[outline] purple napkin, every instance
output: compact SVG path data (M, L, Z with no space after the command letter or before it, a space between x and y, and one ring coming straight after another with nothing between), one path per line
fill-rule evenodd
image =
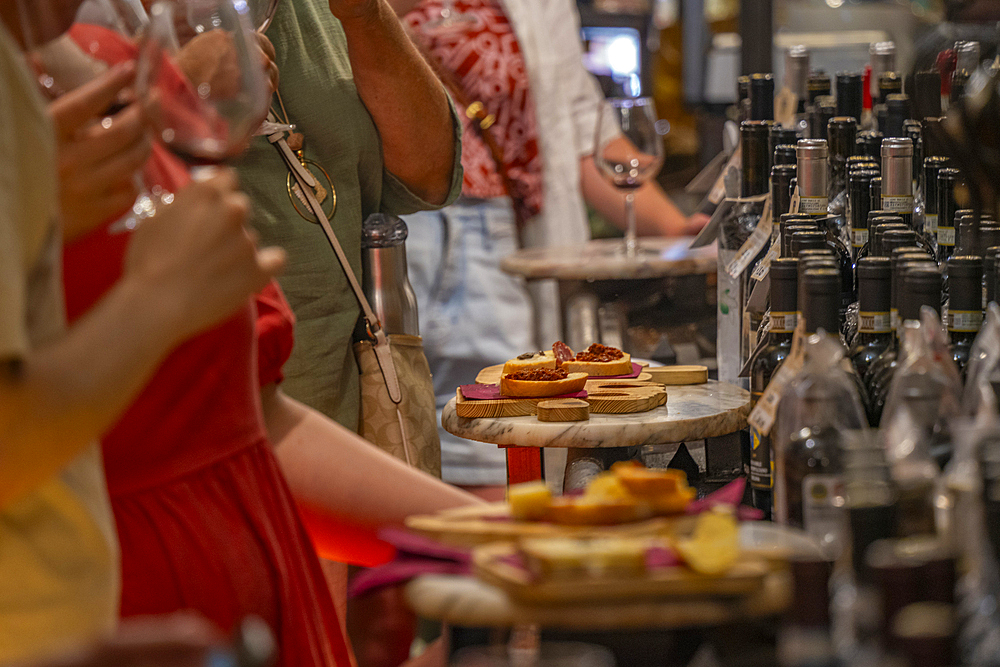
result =
M469 385L463 385L459 387L464 398L471 400L494 400L504 398L514 398L501 396L499 385L487 384L471 384ZM573 393L554 396L545 398L557 399L562 398L580 398L582 399L587 397L587 391L580 391Z
M737 518L741 520L758 520L763 518L763 512L758 509L741 505L747 479L741 477L732 481L723 487L703 498L690 503L686 510L687 514L697 514L719 505L731 506L736 508Z
M405 582L417 576L427 574L448 574L465 575L471 573L471 568L469 564L400 555L395 560L384 565L358 572L351 580L348 587L348 597L353 599L378 588L394 585Z

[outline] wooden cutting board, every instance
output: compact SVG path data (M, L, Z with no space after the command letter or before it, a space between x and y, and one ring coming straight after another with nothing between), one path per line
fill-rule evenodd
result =
M683 534L689 531L695 520L692 516L659 517L637 522L608 526L566 526L542 522L516 521L511 518L509 505L505 501L449 509L430 515L409 516L405 521L405 527L432 539L456 546L473 546L499 541L508 541L526 537L586 537L649 536Z
M531 604L565 604L589 601L664 598L686 598L733 597L749 595L759 591L773 565L762 559L750 557L742 558L725 574L714 576L700 574L682 566L650 570L643 576L574 577L563 579L536 579L530 572L510 561L516 553L516 546L508 541L478 546L473 552L474 571L481 580L498 587L520 602Z
M585 388L588 394L586 401L590 404L589 413L594 414L622 414L648 411L666 404L667 394L664 386L657 383L637 380L610 380L588 379ZM459 417L468 418L485 418L529 416L537 414L537 404L542 401L552 400L552 397L542 398L506 398L479 400L469 400L464 397L459 389L456 393L456 412Z
M476 383L483 384L499 384L502 373L503 364L492 366L487 367L480 371L475 380ZM652 376L644 369L638 377L630 380L646 382L652 381Z

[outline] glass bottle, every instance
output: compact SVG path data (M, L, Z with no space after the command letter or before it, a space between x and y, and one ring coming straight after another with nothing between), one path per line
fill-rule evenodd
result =
M857 153L866 155L879 163L881 159L881 143L883 136L880 132L873 130L866 130L858 133L857 140Z
M836 116L850 117L854 119L856 124L861 122L863 107L863 78L860 73L850 72L839 72L836 76Z
M772 167L774 163L774 157L775 151L778 146L785 145L793 145L797 143L799 136L795 128L785 127L774 123L769 130L768 149L772 159Z
M770 382L773 375L790 352L792 339L797 320L796 308L798 260L790 258L777 258L770 264L770 328L766 345L755 358L750 370L751 406L755 405ZM750 471L751 498L753 506L763 511L766 518L770 518L773 482L772 478L771 445L769 437L751 428L751 439L752 447Z
M827 126L830 119L836 115L836 105L833 96L820 96L809 110L809 126L810 128L809 137L813 139L825 139L827 132Z
M903 268L901 296L899 306L899 324L895 341L895 347L891 346L871 367L869 372L874 375L869 394L872 414L881 425L883 410L893 378L900 361L902 347L900 343L901 332L908 320L919 320L921 307L928 306L940 314L942 298L942 274L933 262L923 261L900 263ZM882 363L891 350L893 358L887 363Z
M792 242L795 234L802 232L810 232L819 231L817 226L813 223L807 223L797 220L789 220L786 222L782 222L779 237L781 248L780 257L795 257L792 248Z
M737 78L737 99L738 121L740 124L750 119L750 77L745 74Z
M941 167L938 173L938 229L937 242L938 250L937 261L942 264L954 253L955 237L954 216L957 209L957 203L955 197L956 188L963 183L960 170L950 167Z
M868 241L868 213L874 208L870 193L870 186L872 178L878 176L879 172L871 169L861 169L853 172L849 175L848 190L848 208L850 220L852 243L852 256L856 261L861 250Z
M755 73L750 76L750 90L749 94L750 104L750 120L757 121L774 121L774 81L771 73Z
M904 94L891 94L886 98L885 109L886 107L885 125L880 128L885 138L905 138L904 125L905 121L911 117L910 106L910 100L908 96Z
M857 269L859 290L858 332L848 355L859 377L865 377L870 366L890 345L893 335L891 316L891 274L890 259L883 257L868 257L859 261Z
M821 71L816 71L808 76L807 85L808 102L807 107L811 107L815 106L817 98L824 96L829 96L831 93L831 81L829 76Z
M940 117L942 113L941 97L942 79L940 72L933 71L917 71L913 77L913 93L912 97L913 113L912 118L920 120L927 117Z
M962 256L954 255L948 261L949 300L947 322L952 357L960 373L964 384L970 349L983 323L982 297L983 259L979 256Z
M806 110L808 99L808 80L810 68L810 51L806 46L796 45L785 50L784 68L784 86L795 95L797 102L794 124L793 130L799 133L807 131Z
M852 157L856 148L857 121L853 117L839 116L831 119L828 124L828 149L829 157L828 180L828 215L833 218L834 228L849 247L850 231L846 218L847 196L848 159Z
M736 278L730 276L727 269L743 244L755 230L763 211L763 201L738 201L719 223L718 238L717 273L718 335L717 350L720 381L746 386L746 382L738 377L746 358L743 325L743 306L745 302L746 273ZM745 121L741 126L742 165L741 174L741 200L768 193L769 185L767 166L767 141L769 125L761 121Z
M771 170L771 189L772 214L775 219L780 219L780 216L788 214L791 203L791 182L796 176L797 166L788 164L775 164ZM774 231L776 236L779 227L776 225Z
M937 245L938 223L938 177L940 170L948 164L948 158L939 156L924 157L923 174L919 202L915 203L915 208L923 205L924 235L931 243L936 253Z
M777 165L796 165L796 146L793 144L780 144L774 148L772 166Z
M883 141L881 150L882 154L881 184L882 192L880 209L902 216L904 224L912 228L913 205L912 166L913 145L909 138L887 137Z
M838 664L831 631L830 597L829 593L832 563L822 559L793 558L789 564L792 581L792 599L788 614L777 634L777 664L781 667L824 667Z
M902 222L902 218L888 212L876 208L869 211L867 220L868 232L866 244L861 249L857 256L857 260L869 256L879 256L881 252L881 237L887 229L886 225L891 225L895 228L906 228ZM876 206L876 200L872 199L872 206ZM877 177L873 177L872 182L874 183Z

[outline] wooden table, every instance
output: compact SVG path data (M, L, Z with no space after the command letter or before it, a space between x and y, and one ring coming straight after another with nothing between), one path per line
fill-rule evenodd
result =
M619 415L592 414L588 421L556 423L539 422L536 416L468 419L457 417L454 398L445 407L442 414L442 426L449 432L457 436L506 448L508 461L508 484L542 479L541 447L584 448L621 448L699 440L729 434L746 427L750 397L747 391L733 385L710 380L706 384L666 387L668 398L665 406L647 412Z

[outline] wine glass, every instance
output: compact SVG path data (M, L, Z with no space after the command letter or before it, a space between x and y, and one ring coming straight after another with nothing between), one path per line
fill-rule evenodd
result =
M191 167L193 179L203 178L210 174L204 168L222 163L242 152L266 116L270 90L261 62L249 6L245 0L157 0L149 10L149 26L142 44L137 74L137 91L145 106L156 136L162 143Z
M662 138L667 126L665 122L657 119L654 103L651 98L611 98L603 101L599 107L595 141L595 162L602 176L614 186L625 193L626 228L623 247L625 255L631 259L638 255L637 229L634 205L635 191L658 173L663 163L664 151Z

